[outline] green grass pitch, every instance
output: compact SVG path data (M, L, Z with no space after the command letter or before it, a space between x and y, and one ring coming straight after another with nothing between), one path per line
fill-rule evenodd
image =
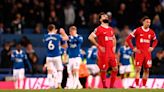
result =
M62 89L53 89L49 90L0 90L0 92L164 92L164 89L78 89L70 90L66 89L68 90Z

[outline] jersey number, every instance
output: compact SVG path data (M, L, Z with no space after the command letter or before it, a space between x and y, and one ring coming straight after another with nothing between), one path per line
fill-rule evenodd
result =
M86 57L90 58L92 54L92 51L88 51L88 56Z
M55 46L52 42L52 40L50 40L48 44L48 49L50 50L54 50Z

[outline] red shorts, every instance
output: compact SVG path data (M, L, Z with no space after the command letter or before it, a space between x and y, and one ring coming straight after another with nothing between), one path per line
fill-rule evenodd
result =
M113 57L109 57L109 55L104 55L106 54L102 55L99 55L98 58L98 65L100 69L101 70L105 70L105 71L110 67L116 67L117 65L117 61L115 57L115 54Z
M142 66L142 64L144 68L151 68L152 65L151 54L152 53L148 52L146 53L136 53L135 56L135 66Z

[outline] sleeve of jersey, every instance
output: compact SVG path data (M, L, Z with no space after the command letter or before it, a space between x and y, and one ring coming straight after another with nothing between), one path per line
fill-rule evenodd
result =
M93 32L94 36L97 37L100 33L99 29L98 31L97 28L95 28Z
M80 36L77 38L78 42L78 43L82 44L83 42L83 38L84 37Z
M152 36L153 41L152 46L154 49L157 45L158 41L156 37L155 33L153 33L153 38Z
M136 32L136 30L135 30L131 33L130 34L126 39L126 41L131 49L135 48L134 47L131 41L133 37L134 39Z

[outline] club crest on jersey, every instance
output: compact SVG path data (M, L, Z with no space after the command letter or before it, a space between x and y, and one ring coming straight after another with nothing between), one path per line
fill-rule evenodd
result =
M150 33L148 36L149 40L151 37Z
M140 36L145 36L142 34L140 34Z

